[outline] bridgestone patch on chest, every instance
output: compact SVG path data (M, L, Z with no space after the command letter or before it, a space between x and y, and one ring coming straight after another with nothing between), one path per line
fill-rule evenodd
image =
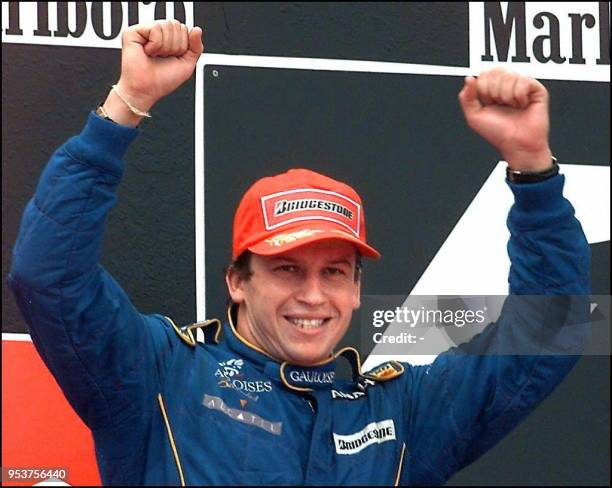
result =
M353 434L345 435L340 435L333 433L337 454L346 455L354 454L373 444L379 444L396 439L394 423L392 419L389 419L378 422L369 423L364 429Z

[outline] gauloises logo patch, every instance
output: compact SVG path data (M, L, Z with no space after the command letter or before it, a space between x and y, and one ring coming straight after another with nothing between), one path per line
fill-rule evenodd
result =
M316 383L323 384L332 384L335 376L335 371L315 371L297 370L293 370L289 372L289 376L294 384L301 384L299 383L307 384Z
M360 205L351 199L338 193L324 190L310 189L295 189L262 197L261 201L266 229L271 230L285 225L303 220L321 220L335 222L350 230L355 236L359 236Z

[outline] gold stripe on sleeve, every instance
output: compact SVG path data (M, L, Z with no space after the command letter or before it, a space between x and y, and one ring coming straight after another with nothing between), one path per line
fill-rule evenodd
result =
M402 466L405 452L406 445L404 442L402 445L402 449L398 468L395 481L394 486L398 486L402 470Z
M172 449L181 483L181 486L186 486L181 464L170 425L169 421L164 404L163 399L160 392L158 395L158 400L164 420L166 427L170 443Z

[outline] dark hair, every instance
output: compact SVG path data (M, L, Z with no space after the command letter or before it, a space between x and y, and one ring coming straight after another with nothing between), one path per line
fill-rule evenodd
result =
M228 271L237 272L241 280L248 280L252 275L252 270L250 269L250 265L251 257L252 253L247 250L240 255L237 259L228 265L225 269L226 275Z

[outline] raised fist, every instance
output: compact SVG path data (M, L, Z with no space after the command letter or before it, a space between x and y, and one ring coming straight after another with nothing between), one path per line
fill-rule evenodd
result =
M122 34L122 47L121 74L117 86L120 93L129 99L132 104L141 110L147 111L160 99L172 92L191 77L199 57L203 51L202 30L198 27L188 30L187 26L175 20L164 20L146 24L138 24L130 27Z
M478 78L466 77L463 88L459 94L459 99L466 121L469 126L497 149L512 169L527 171L541 171L550 167L552 154L549 147L548 135L549 131L548 93L545 87L535 79L499 68L483 72Z

